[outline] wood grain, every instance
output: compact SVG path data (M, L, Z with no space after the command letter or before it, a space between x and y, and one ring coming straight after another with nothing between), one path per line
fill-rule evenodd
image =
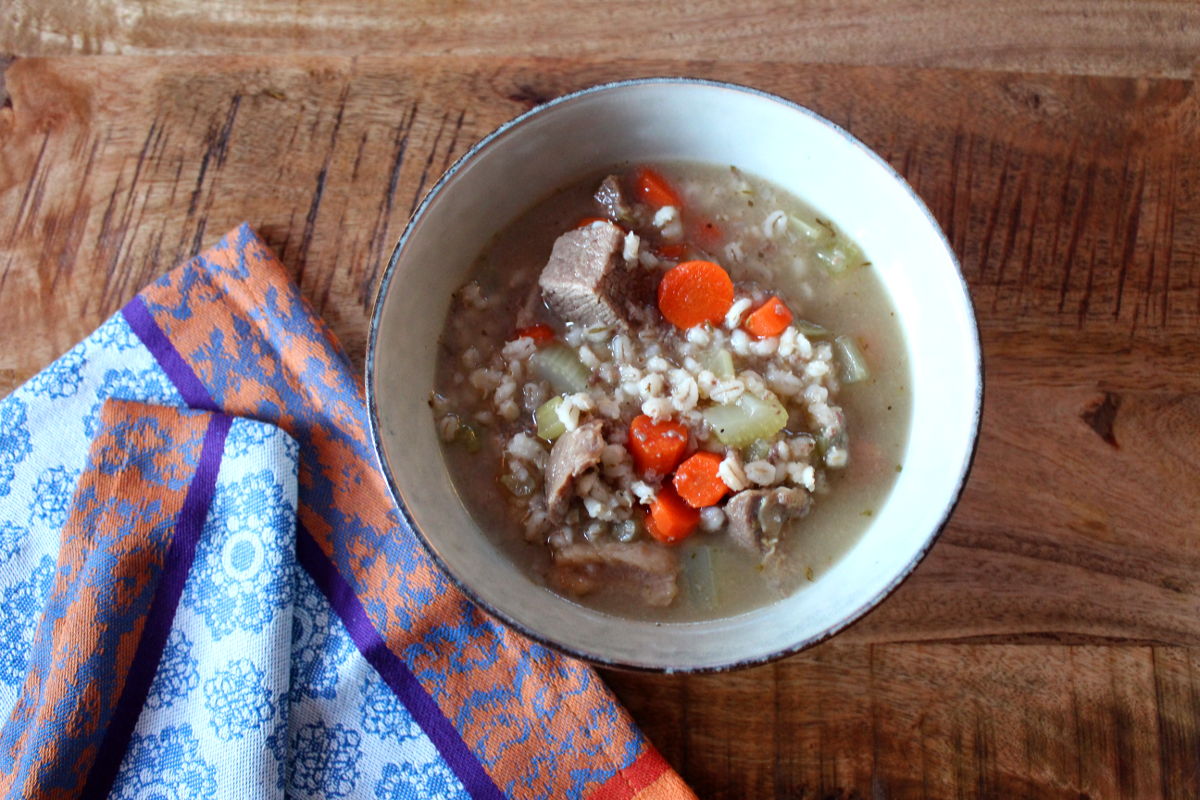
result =
M1192 798L1200 796L1196 719L1200 713L1196 651L1184 648L937 645L861 645L830 643L773 665L727 675L660 678L614 674L606 676L665 756L698 786L712 787L708 798L962 798Z
M144 284L244 219L263 232L358 363L362 359L367 307L379 269L414 205L448 164L494 125L556 94L599 81L645 74L679 73L749 82L801 102L854 131L909 179L944 227L961 260L979 316L986 362L985 421L975 467L959 508L929 557L891 599L832 643L773 666L731 675L694 677L609 676L637 719L704 797L1200 797L1200 538L1200 440L1200 163L1194 156L1200 121L1194 82L767 63L292 56L17 59L5 73L13 107L0 110L0 298L8 323L0 334L0 393L12 389L86 334Z
M958 0L803 0L784 4L775 0L704 0L667 4L622 0L598 3L587 0L508 0L485 3L437 0L213 0L200 4L183 0L12 0L0 21L0 52L28 55L83 53L127 54L266 53L285 51L344 55L389 52L416 55L619 57L918 66L1143 77L1193 77L1200 55L1200 7L1187 0L1132 2L1128 0L1010 0L973 4Z

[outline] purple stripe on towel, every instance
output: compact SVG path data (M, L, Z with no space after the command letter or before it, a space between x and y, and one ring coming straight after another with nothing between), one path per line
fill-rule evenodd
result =
M396 696L400 699L459 779L472 798L488 798L503 800L504 796L463 740L451 721L446 717L409 668L387 645L370 621L361 603L351 587L304 527L297 523L297 558L319 587L346 628L355 645Z
M370 621L361 603L348 583L304 528L297 521L296 548L298 560L317 584L347 629L355 645L418 723L473 798L504 800L504 796L465 742L455 727L401 659L391 650ZM194 408L220 411L210 393L156 322L140 297L136 297L123 308L125 318L144 345L148 348L189 405Z
M226 437L233 418L218 413L210 419L195 472L177 517L175 527L157 587L128 673L80 798L101 800L108 795L156 672L214 495Z
M217 412L221 411L206 388L156 322L140 296L136 296L122 308L122 315L146 348L150 351L182 396L190 408Z

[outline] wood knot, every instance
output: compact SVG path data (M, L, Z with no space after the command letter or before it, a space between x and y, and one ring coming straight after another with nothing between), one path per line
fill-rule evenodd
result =
M1023 110L1027 110L1039 115L1054 116L1061 115L1067 111L1067 105L1053 90L1050 86L1027 80L1016 78L1003 84L1003 89L1013 103Z
M1102 398L1098 399L1080 415L1084 422L1096 432L1105 442L1114 447L1120 447L1114 435L1114 422L1121 403L1120 396L1112 392L1105 391Z
M12 108L12 102L5 85L5 74L9 66L16 60L15 56L7 54L0 54L0 108Z

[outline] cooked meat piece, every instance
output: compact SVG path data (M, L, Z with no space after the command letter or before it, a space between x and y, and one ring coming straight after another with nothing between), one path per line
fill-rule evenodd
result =
M599 463L601 454L606 444L603 432L603 421L591 421L559 436L551 450L546 470L545 485L547 511L552 519L561 520L570 504L571 490L575 479Z
M633 222L633 209L622 191L618 177L614 175L608 175L601 183L594 196L595 200L607 216L611 219L629 222Z
M734 542L749 550L765 555L773 554L786 521L804 516L809 510L812 499L806 490L793 487L778 487L780 488L744 490L734 495L726 502L725 509L730 535Z
M565 233L556 240L550 257L539 278L539 285L547 305L564 320L588 326L616 326L637 323L645 318L646 309L653 296L649 270L626 268L623 256L625 233L618 225L610 223L596 223Z
M601 544L579 543L567 545L555 552L549 576L551 581L559 590L577 595L589 594L603 587L615 587L625 592L636 593L645 604L655 606L668 606L677 594L677 563L675 554L663 547L646 542L605 542Z

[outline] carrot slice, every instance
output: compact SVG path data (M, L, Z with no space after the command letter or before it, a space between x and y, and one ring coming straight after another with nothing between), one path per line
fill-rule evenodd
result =
M637 196L644 202L656 208L667 206L682 207L682 201L678 194L660 173L648 167L639 167L634 174L634 183Z
M670 421L654 422L652 418L646 415L639 415L630 423L628 446L636 467L641 474L652 470L659 475L667 475L672 471L682 458L687 447L688 433L684 425Z
M583 228L591 225L597 222L610 222L606 217L595 216L583 217L575 224L574 228L577 229Z
M538 323L533 325L517 329L511 339L514 340L525 337L532 338L538 345L555 339L555 332L550 326L543 323Z
M650 506L645 519L647 530L658 541L665 544L675 544L685 539L695 531L699 521L699 512L683 501L669 485L664 485Z
M793 319L793 314L783 302L776 296L772 296L768 301L747 316L743 323L743 328L749 333L760 339L780 335L791 323Z
M733 284L728 274L717 264L707 261L688 261L677 265L665 273L659 283L657 295L659 310L666 319L679 328L686 329L707 322L719 325L733 303L734 291Z
M718 475L719 466L723 460L721 456L713 452L699 451L688 458L677 468L672 481L673 485L679 496L692 507L699 508L715 505L730 489Z

